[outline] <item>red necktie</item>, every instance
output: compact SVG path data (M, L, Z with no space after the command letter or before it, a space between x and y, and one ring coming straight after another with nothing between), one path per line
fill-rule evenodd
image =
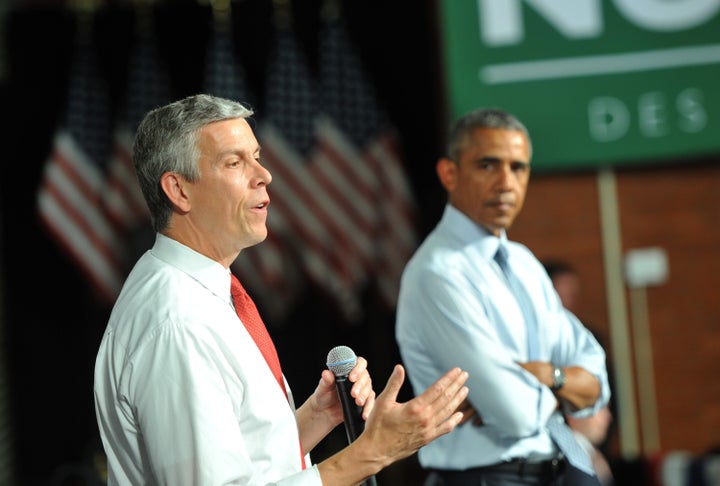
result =
M231 296L237 313L240 319L255 342L262 354L281 388L287 397L287 392L285 388L283 377L279 360L275 346L265 326L253 301L237 278L231 272ZM304 458L304 454L301 446L300 450L302 467L304 470L306 466Z
M253 301L247 293L241 283L235 276L231 274L231 293L236 312L261 352L282 390L287 396L279 360L275 346L263 322Z

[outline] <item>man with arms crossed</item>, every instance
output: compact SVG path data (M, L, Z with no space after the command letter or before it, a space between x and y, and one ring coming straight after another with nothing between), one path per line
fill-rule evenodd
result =
M506 233L523 205L530 174L531 144L527 129L514 116L501 110L483 109L466 114L450 128L447 156L437 161L436 172L449 197L441 219L408 263L402 277L397 314L396 338L409 378L416 394L438 378L449 365L469 370L469 395L465 411L478 413L476 424L465 424L419 451L419 461L439 483L447 486L470 485L561 485L567 468L584 468L586 482L573 484L597 484L586 454L576 457L568 450L561 450L559 436L573 436L562 420L561 408L570 412L589 415L604 405L609 397L604 351L583 325L564 309L542 265L524 245L508 240Z

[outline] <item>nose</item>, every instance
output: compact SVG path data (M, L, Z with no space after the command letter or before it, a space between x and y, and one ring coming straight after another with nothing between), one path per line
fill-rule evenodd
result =
M264 166L258 162L256 162L256 172L254 176L254 185L267 185L271 183L272 179L272 175L268 169Z
M512 183L514 178L514 174L512 168L509 164L500 164L498 168L497 175L496 185L499 190L503 192L506 192L512 189Z

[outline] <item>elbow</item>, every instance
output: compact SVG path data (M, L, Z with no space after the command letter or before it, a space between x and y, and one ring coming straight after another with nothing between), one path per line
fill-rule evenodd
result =
M600 398L602 393L602 389L599 379L591 374L585 389L587 394L582 397L582 401L584 401L583 408L592 407Z
M565 390L561 389L558 395L565 402L570 404L574 410L580 410L593 407L601 397L602 393L602 388L599 380L594 376L588 373L584 373L580 375L582 382L577 382L580 386L576 386L571 389Z

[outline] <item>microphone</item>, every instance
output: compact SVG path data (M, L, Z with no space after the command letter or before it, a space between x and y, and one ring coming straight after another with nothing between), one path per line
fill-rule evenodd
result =
M364 429L364 422L362 418L362 407L356 405L353 398L350 393L352 385L347 376L355 366L357 362L357 357L351 348L344 346L336 346L329 351L327 358L327 367L334 373L337 393L342 407L345 427L348 443L352 442L361 434Z
M348 443L352 442L364 431L364 421L362 417L362 408L356 404L350 393L352 385L347 376L355 366L357 362L357 357L352 349L346 346L336 346L329 351L327 358L326 365L335 376L336 388L343 412L344 422ZM376 486L376 481L374 476L370 476L363 484L366 486Z

